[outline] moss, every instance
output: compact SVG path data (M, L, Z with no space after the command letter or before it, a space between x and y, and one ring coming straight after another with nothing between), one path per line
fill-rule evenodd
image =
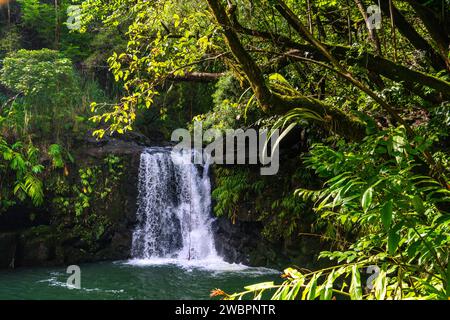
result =
M41 226L36 226L28 229L21 233L21 237L24 238L29 239L48 240L53 238L55 233L55 231L53 227L46 225L39 225Z

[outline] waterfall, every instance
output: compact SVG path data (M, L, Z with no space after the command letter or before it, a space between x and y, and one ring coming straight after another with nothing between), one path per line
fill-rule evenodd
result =
M213 235L211 228L212 219L211 214L211 187L208 172L208 164L202 167L191 163L191 153L187 152L175 154L170 148L148 148L141 155L139 172L137 224L133 233L132 248L132 257L136 259L146 259L167 258L181 260L190 260L217 259Z

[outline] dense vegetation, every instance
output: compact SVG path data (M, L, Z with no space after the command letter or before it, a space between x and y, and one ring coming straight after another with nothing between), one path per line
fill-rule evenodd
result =
M52 170L64 171L65 163L72 161L70 151L74 136L89 132L100 138L137 129L148 135L155 128L169 136L172 129L202 120L205 128L281 128L287 138L282 164L290 164L282 176L262 177L255 175L251 167L220 167L216 169L215 213L237 219L239 203L252 202L267 238L320 237L331 249L320 253L322 259L332 259L328 267L312 271L299 267L285 269L283 285L264 283L250 286L240 293L230 294L217 289L212 295L233 299L248 296L258 298L270 291L274 299L328 299L344 297L355 299L403 299L408 298L447 299L450 295L450 155L449 151L450 43L450 3L445 0L381 0L382 19L380 28L372 28L366 9L370 2L361 0L273 0L239 1L161 0L81 1L80 27L70 31L65 24L68 1L21 0L3 5L0 46L1 69L0 74L0 213L19 202L31 201L34 206L41 206L45 199L43 178ZM363 269L379 267L372 289L364 289ZM67 214L81 215L84 202L75 202ZM93 194L86 186L79 190L81 200ZM90 184L86 171L80 171L81 179ZM274 182L283 187L273 191Z

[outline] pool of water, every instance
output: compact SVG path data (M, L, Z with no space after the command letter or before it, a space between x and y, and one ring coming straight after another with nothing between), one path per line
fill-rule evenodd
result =
M162 259L160 260L138 260L96 263L80 265L81 271L81 289L74 289L66 284L69 276L65 267L43 268L21 268L14 270L0 270L0 299L104 299L108 300L125 299L175 299L208 299L211 289L220 288L227 292L233 292L240 291L246 285L267 281L280 282L280 273L275 270L263 268L252 268L234 264L229 264L219 261L197 261L180 263L176 260Z

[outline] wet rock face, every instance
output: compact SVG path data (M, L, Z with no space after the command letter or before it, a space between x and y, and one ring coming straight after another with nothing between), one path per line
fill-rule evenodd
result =
M46 241L39 239L32 239L29 241L25 241L21 242L18 252L16 266L23 266L44 265L52 265L57 262L54 260L55 254L55 247Z
M213 224L213 230L215 238L215 243L218 254L222 256L224 260L230 263L240 263L251 266L263 266L278 267L284 264L286 259L281 252L281 243L272 243L264 239L261 234L262 224L258 222L244 221L237 221L233 224L229 218L220 217L215 220Z
M14 267L14 263L15 263L14 259L16 254L17 242L17 237L16 233L0 233L0 268L5 268Z
M138 188L138 172L141 152L147 146L160 142L135 133L131 133L126 135L109 137L98 141L89 134L75 142L71 150L75 163L69 167L70 174L67 178L67 184L71 189L73 184L77 183L79 168L87 168L99 165L104 165L104 159L111 155L120 157L123 165L122 175L109 194L106 199L91 199L88 215L94 214L106 222L102 226L103 230L91 241L87 241L83 235L84 227L77 227L73 221L72 213L64 213L51 204L52 195L48 194L49 201L39 212L31 207L16 207L0 216L0 268L7 268L25 266L45 266L69 264L107 260L116 260L129 258L131 250L132 232L136 219ZM34 220L30 220L30 212L35 216Z
M329 263L327 260L319 260L318 257L321 251L329 249L328 245L322 242L316 237L296 237L281 239L275 242L269 241L262 236L263 223L255 221L237 221L233 224L229 218L221 217L215 220L213 224L213 230L215 237L215 243L217 252L229 263L240 263L251 266L261 266L270 267L281 270L290 265L298 265L313 270L322 267L327 267Z
M78 169L103 164L105 158L110 155L119 156L124 166L122 176L107 199L92 200L90 210L97 215L106 217L108 222L95 240L90 242L83 238L83 228L77 228L69 214L63 213L51 205L52 195L48 195L50 203L40 210L30 207L17 208L0 216L0 268L27 266L41 266L64 265L107 260L121 260L130 258L131 253L132 235L136 222L138 190L138 174L141 151L148 146L168 146L161 139L151 140L141 135L133 133L125 136L108 137L98 141L89 134L76 142L71 151L76 163L71 167L67 185L71 188L77 181ZM227 218L217 218L212 225L217 253L230 263L240 263L253 266L285 267L288 263L286 256L297 256L301 259L309 258L308 253L300 252L296 243L292 244L293 249L286 247L286 243L273 243L263 239L261 232L263 225L255 220L251 204L242 204L238 219L234 224ZM35 217L32 222L29 218L31 213Z

